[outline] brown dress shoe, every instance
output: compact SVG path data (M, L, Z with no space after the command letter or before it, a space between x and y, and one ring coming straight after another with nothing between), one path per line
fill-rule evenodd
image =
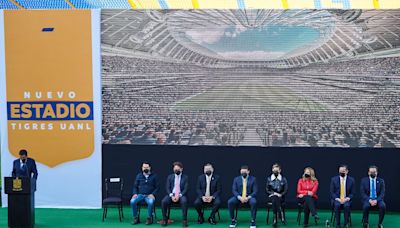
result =
M166 220L161 220L160 222L161 226L166 227L168 223Z
M145 224L148 225L152 224L153 223L153 219L150 217L148 217Z

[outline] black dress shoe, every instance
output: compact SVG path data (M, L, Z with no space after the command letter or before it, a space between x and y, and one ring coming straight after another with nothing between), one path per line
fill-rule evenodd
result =
M208 220L209 223L213 225L216 225L217 224L215 220L215 218L209 217Z
M368 223L364 223L363 226L363 228L369 228L369 224Z
M187 220L183 220L182 222L182 226L185 227L189 226L187 224Z
M201 215L198 219L198 224L203 224L204 222L204 217L202 216Z
M383 228L383 224L378 224L378 228Z
M138 217L134 217L132 221L132 224L135 225L140 223L140 222Z

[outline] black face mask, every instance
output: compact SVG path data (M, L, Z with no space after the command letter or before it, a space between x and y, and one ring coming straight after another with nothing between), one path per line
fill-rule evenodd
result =
M272 173L277 177L278 177L279 173L280 172L275 171L275 172Z
M345 177L347 175L344 173L340 173L338 174L342 177Z
M247 173L241 173L242 177L245 178L247 177Z
M312 176L309 174L305 174L303 175L307 178L310 178Z
M213 173L211 171L207 171L204 173L208 176L209 176Z
M144 169L143 172L147 174L151 171L148 169Z
M371 173L370 176L371 178L375 178L377 175L375 173Z
M181 173L181 171L179 170L177 170L173 172L177 175L180 175Z

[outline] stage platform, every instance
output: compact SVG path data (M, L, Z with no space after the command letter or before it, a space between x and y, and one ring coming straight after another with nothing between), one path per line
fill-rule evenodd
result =
M142 217L141 219L143 223L135 226L131 225L132 219L131 211L129 207L124 207L124 218L121 223L118 218L118 213L117 209L111 208L108 212L108 218L102 223L102 210L98 209L87 210L81 209L36 209L36 228L48 228L55 227L59 228L68 227L83 227L88 228L107 227L111 228L122 227L148 227L144 224L146 211L142 209ZM188 214L188 223L189 227L216 227L229 227L230 221L227 209L221 209L221 220L217 225L213 226L207 223L201 225L197 224L197 212L191 207ZM400 228L400 213L389 213L385 215L384 228ZM249 217L251 213L246 209L242 209L245 211L239 211L238 220L238 228L243 227L249 227L250 223ZM284 227L281 223L279 227L292 228L296 228L301 227L296 223L297 211L293 210L287 210L287 218L288 224ZM266 225L266 210L259 209L257 215L257 227L272 227L272 225ZM174 208L171 212L171 219L177 220L172 224L167 227L182 227L181 222L181 211ZM352 228L361 228L361 211L352 211ZM325 227L325 221L330 219L330 211L319 211L320 219L318 227ZM0 208L0 227L7 227L7 208ZM370 220L370 227L373 228L377 227L377 215L372 213ZM157 207L157 218L161 219L161 210ZM162 227L158 224L153 224L150 227ZM310 223L310 227L315 227L315 223ZM206 210L206 216L208 216L209 210Z

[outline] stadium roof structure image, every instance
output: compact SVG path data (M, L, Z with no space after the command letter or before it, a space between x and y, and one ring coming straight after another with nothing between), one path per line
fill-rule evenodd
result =
M144 11L122 10L103 10L102 15L102 43L107 44L114 49L119 48L138 53L148 53L155 57L182 62L187 62L210 67L225 67L248 66L278 68L292 68L317 63L325 63L353 57L366 58L371 55L378 56L388 56L398 54L400 41L399 10L148 10Z
M400 146L400 123L398 118L400 85L400 10L247 10L102 10L101 20L103 107L103 143L205 145L300 146L380 147Z

